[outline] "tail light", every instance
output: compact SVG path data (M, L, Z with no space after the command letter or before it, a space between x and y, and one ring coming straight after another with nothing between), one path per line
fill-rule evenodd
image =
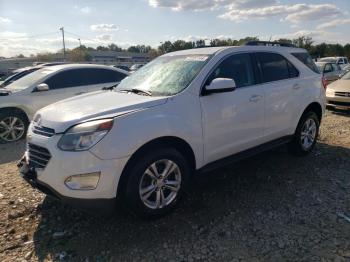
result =
M322 82L324 89L327 89L327 87L329 83L327 79L323 77L322 80Z

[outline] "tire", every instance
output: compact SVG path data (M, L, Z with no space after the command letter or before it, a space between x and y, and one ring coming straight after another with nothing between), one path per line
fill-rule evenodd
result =
M190 173L190 167L184 156L178 151L172 148L159 148L155 150L149 150L133 161L134 165L132 165L126 173L128 179L126 185L124 196L129 208L137 215L143 218L148 219L156 218L165 215L174 209L186 190ZM168 176L160 177L168 164L171 167ZM155 167L159 176L157 180L155 175L154 168ZM172 190L169 189L171 186Z
M5 109L7 110L0 110L0 144L14 142L18 141L24 138L26 135L29 123L27 118L25 114L18 110L14 109L8 110L10 109Z
M291 153L297 156L304 156L310 153L313 149L317 141L319 130L320 122L318 117L314 111L310 111L305 113L304 113L299 122L292 140L288 146Z

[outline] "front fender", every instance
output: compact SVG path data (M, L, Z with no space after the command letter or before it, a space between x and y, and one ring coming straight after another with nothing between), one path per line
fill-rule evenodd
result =
M122 158L133 155L141 146L155 139L168 136L180 138L188 143L194 152L196 161L197 168L203 165L203 150L202 135L201 116L199 104L195 106L192 100L191 111L181 102L176 99L172 99L166 104L127 115L116 118L115 125L108 135L99 143L90 151L101 159L113 159Z

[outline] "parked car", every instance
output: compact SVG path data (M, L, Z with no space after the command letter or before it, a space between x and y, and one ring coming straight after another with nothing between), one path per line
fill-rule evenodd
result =
M129 71L131 72L129 73L132 73L138 70L139 69L145 65L142 64L135 64L131 66Z
M327 102L327 106L330 107L344 109L350 109L350 71L346 73L340 79L332 83L327 87L326 96Z
M144 217L155 217L171 211L186 190L190 176L198 172L204 172L286 143L293 154L305 155L311 152L315 145L325 105L325 93L320 74L305 49L279 46L222 47L193 49L165 54L149 63L121 82L114 91L96 92L56 103L38 111L28 131L28 150L19 165L22 176L35 187L68 203L82 207L104 207L114 204L116 197L123 199L134 212Z
M323 84L327 85L333 82L334 81L338 80L344 71L335 63L327 62L316 62L316 64L320 72L322 73L324 82L326 82Z
M87 65L69 64L67 65L60 65L42 68L23 77L2 89L0 89L0 143L17 141L25 136L26 130L30 121L37 110L50 104L69 97L93 91L99 90L103 87L112 85L120 81L129 74L122 70L107 66L95 65Z
M342 69L344 69L345 66L349 65L349 62L347 57L325 57L320 59L319 58L319 62L326 62L335 63Z
M9 76L2 82L0 84L0 88L2 88L25 76L44 67L48 67L57 65L66 64L68 64L64 62L53 62L49 63L42 63L42 64L31 67L26 67L18 69L13 71L13 73Z
M40 69L40 67L27 67L23 68L16 70L9 76L0 84L0 88L2 88L10 84L24 76L33 72Z

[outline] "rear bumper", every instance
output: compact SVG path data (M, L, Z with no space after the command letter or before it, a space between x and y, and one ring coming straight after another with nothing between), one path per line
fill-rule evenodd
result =
M54 189L45 183L37 179L37 173L34 167L28 166L24 156L18 165L21 177L27 182L34 188L49 196L69 205L83 210L93 212L93 213L97 212L107 214L112 213L115 208L116 204L116 198L108 199L91 199L75 198L64 196L59 193Z

